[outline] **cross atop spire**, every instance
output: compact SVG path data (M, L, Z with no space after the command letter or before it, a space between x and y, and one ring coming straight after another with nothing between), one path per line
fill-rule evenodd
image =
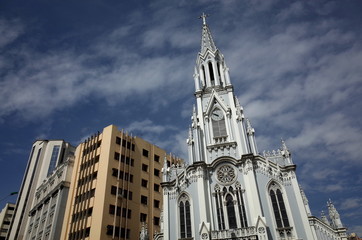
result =
M206 25L206 18L210 15L203 13L202 14L199 18L200 20L202 17L203 21L203 25Z

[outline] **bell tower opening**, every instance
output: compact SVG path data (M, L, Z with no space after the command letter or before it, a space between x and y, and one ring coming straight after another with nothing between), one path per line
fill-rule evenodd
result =
M210 62L209 61L208 65L210 77L211 86L215 86L215 79L213 69L212 63Z

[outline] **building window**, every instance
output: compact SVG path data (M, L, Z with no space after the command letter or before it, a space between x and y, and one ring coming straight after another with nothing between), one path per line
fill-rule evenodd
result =
M159 156L155 154L154 156L154 160L157 162L159 162L160 156Z
M156 217L154 217L154 225L159 226L160 222L160 218Z
M140 222L146 222L147 220L147 214L143 213L140 213Z
M156 184L154 184L154 191L159 192L160 185Z
M211 61L210 63L209 61L208 65L210 76L211 85L214 86L215 84L215 80L213 68Z
M115 227L112 225L107 225L107 229L106 234L110 236L112 236L114 234L115 236L119 236L124 239L124 238L129 239L130 237L130 229L121 228L120 230L120 227Z
M211 114L212 124L213 133L214 137L223 137L227 136L226 126L225 121L225 119L223 111L217 108L215 108Z
M155 208L159 208L160 205L160 201L158 200L154 200L154 206Z
M143 179L141 181L142 188L143 187L147 188L148 182L147 180Z
M279 188L275 188L276 186L276 184L274 183L272 184L273 188L269 192L272 205L275 218L276 222L278 228L283 228L290 227L288 218L284 202L281 190Z
M228 188L224 187L221 192L219 185L215 185L215 195L214 193L215 198L216 210L217 215L218 227L219 230L223 230L227 228L231 229L241 227L243 228L248 227L243 196L243 191L240 183L236 182L235 186L236 190L231 186ZM241 226L238 226L237 222L237 218L239 218ZM235 205L239 206L238 207L238 211L236 210ZM229 225L227 225L225 220L226 218ZM223 207L226 206L226 209ZM224 209L226 210L224 213Z
M120 160L120 153L116 152L115 151L114 158L116 160Z
M149 153L149 151L145 149L144 148L142 153L144 157L148 157Z
M160 173L160 170L156 169L154 169L154 175L158 177L159 177Z
M121 138L120 137L116 137L116 144L121 145Z
M142 164L142 170L146 172L148 171L148 165L146 164Z
M141 203L147 205L148 198L146 197L148 196L145 196L141 195Z
M235 212L233 197L229 194L226 197L226 206L228 218L229 226L229 228L233 229L238 227L237 226Z
M53 148L52 154L48 170L47 176L49 176L53 171L55 169L58 157L60 148L60 145L55 145Z
M190 204L189 199L186 194L184 194L180 197L179 204L179 208L180 226L180 230L181 238L187 238L192 237L191 222L191 217Z
M135 144L132 143L131 146L131 150L134 151L135 151Z

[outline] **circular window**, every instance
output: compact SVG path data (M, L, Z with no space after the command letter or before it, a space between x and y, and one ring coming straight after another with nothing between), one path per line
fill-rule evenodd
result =
M219 167L216 172L217 174L217 180L222 183L227 184L232 183L236 178L236 174L234 168L228 165L223 165Z

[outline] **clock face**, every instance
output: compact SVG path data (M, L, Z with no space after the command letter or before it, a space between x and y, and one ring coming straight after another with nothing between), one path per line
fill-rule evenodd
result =
M211 118L216 121L218 121L222 120L224 116L222 111L219 109L215 109L212 113Z

